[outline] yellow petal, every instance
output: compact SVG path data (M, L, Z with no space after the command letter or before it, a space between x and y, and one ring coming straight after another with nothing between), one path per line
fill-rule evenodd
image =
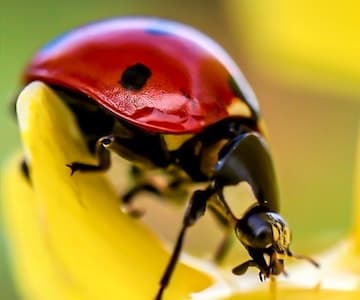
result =
M91 161L72 116L58 97L43 83L35 82L25 88L18 99L18 114L23 144L27 161L30 165L31 183L27 181L20 171L18 159L10 163L3 181L5 222L9 237L16 278L25 299L63 300L80 299L152 299L157 292L159 280L163 272L169 256L157 238L138 221L120 212L118 197L103 174L76 174L71 177L68 169L64 165L73 161ZM165 299L185 299L192 292L202 290L211 284L213 278L180 263L176 270L170 286L165 295Z

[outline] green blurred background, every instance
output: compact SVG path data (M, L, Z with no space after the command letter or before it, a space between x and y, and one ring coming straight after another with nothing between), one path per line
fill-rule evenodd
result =
M354 1L342 1L340 5L326 1L302 1L299 7L291 1L191 0L173 1L128 0L48 1L43 0L23 1L14 0L2 2L0 14L0 96L1 140L0 157L2 165L20 146L15 122L11 117L10 103L21 88L18 84L22 69L33 53L46 42L60 33L81 24L102 18L124 15L152 15L170 18L190 24L208 34L224 46L239 64L258 95L270 134L272 147L281 187L282 210L295 232L294 246L300 251L320 251L345 235L351 225L354 176L354 161L357 131L360 114L360 42L359 37L360 23L358 19L360 4ZM9 264L12 249L7 249L7 240L1 230L0 265L0 298L5 300L18 299L11 278Z

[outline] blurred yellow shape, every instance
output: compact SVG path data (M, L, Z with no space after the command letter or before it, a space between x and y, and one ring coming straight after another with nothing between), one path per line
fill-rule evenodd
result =
M307 0L301 1L273 0L247 1L229 0L227 4L230 18L238 35L242 40L242 46L248 49L254 63L263 63L262 68L267 67L268 72L273 75L282 76L282 80L291 80L298 84L304 83L314 89L320 88L331 91L337 91L354 95L360 93L360 41L359 36L360 20L359 16L360 10L360 2L351 0L337 1L320 0L316 1Z

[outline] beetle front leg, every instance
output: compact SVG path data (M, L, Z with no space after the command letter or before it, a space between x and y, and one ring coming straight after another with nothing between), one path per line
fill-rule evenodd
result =
M242 275L246 273L248 269L248 268L253 267L258 267L258 264L253 260L249 260L233 268L232 273L235 275Z
M214 190L210 187L205 190L198 190L194 192L187 206L183 220L183 224L179 233L177 239L173 252L163 275L160 282L160 287L155 299L160 300L166 287L167 287L170 281L173 272L180 255L184 239L187 229L195 223L200 217L204 215L206 208L208 200L214 195Z
M95 152L98 162L97 164L88 164L80 162L73 162L65 165L71 169L71 175L78 171L83 172L89 172L104 171L108 170L111 164L110 152L111 146L115 141L115 137L112 135L102 137L97 141L96 146Z

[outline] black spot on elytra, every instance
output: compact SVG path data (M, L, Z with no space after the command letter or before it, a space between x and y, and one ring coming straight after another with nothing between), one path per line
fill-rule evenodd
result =
M141 90L144 86L151 75L151 71L148 67L143 64L139 63L137 63L133 65L128 67L123 73L121 77L120 83L125 89L134 91Z

